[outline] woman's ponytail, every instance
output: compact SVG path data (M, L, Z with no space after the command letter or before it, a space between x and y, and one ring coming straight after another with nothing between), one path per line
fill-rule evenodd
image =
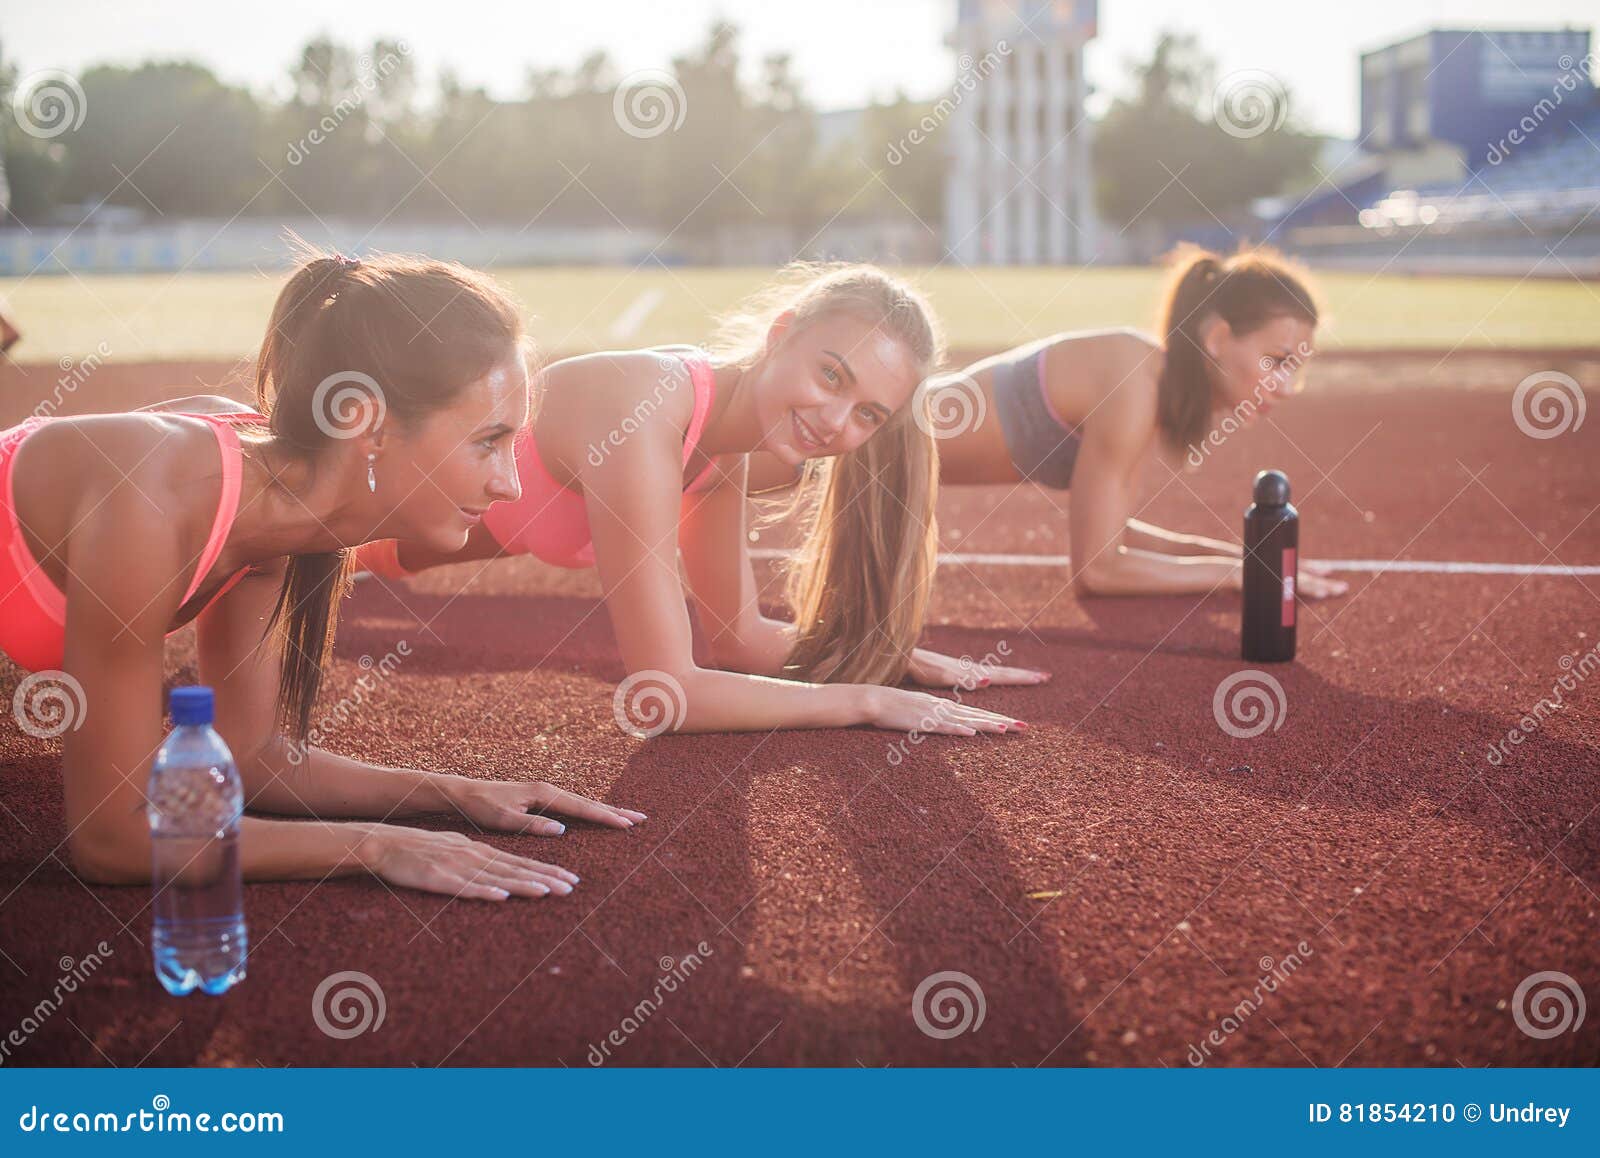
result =
M517 349L523 338L520 311L488 278L457 264L388 255L359 261L302 247L305 256L278 296L257 360L256 397L276 443L314 472L320 453L341 436L339 404L327 398L329 378L377 384L378 393L367 412L382 421L408 424L452 403L460 392ZM336 633L338 604L349 584L346 551L291 555L267 632L275 634L282 653L278 699L279 720L295 739L304 741Z
M1207 357L1199 335L1200 324L1207 315L1207 304L1222 272L1222 261L1214 254L1194 246L1180 251L1167 297L1162 330L1166 351L1166 364L1158 385L1157 424L1173 447L1185 447L1202 437L1208 425L1213 403L1207 371Z

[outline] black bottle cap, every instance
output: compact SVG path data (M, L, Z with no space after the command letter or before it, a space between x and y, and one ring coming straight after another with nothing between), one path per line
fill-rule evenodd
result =
M1265 470L1258 473L1254 481L1253 499L1256 504L1266 506L1282 506L1288 503L1290 498L1290 484L1286 474L1277 470Z

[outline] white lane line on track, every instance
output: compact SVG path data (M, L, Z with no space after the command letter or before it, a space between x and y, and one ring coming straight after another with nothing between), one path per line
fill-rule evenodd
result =
M1600 576L1600 565L1558 565L1444 561L1335 559L1309 561L1319 562L1335 571L1381 573L1386 571L1434 574L1524 575L1564 577ZM1067 555L980 553L940 553L940 564L979 565L984 566L1065 568L1070 561ZM753 548L751 558L773 560L786 558L793 553L785 549Z
M643 323L665 297L664 291L658 287L653 287L643 291L615 320L607 333L612 340L625 340L630 338L639 330Z

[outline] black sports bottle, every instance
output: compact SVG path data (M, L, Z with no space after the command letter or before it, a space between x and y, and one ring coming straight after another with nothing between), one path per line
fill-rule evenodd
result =
M1242 658L1251 662L1288 662L1294 658L1296 646L1296 593L1299 514L1289 502L1290 485L1286 475L1277 469L1258 472L1254 482L1253 502L1245 511L1243 573Z

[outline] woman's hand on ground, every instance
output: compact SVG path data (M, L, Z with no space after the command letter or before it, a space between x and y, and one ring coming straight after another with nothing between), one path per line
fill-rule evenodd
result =
M438 832L377 823L357 846L356 855L363 867L389 884L469 899L504 900L511 896L532 897L569 894L580 878L564 869L500 850L456 832Z
M630 828L646 819L646 815L634 810L615 807L569 792L542 781L490 781L461 777L449 777L445 785L446 797L456 810L483 829L548 836L562 835L565 825L543 814L551 812L615 828Z
M870 694L868 723L890 730L936 734L973 735L982 732L996 733L1027 730L1028 724L1013 718L927 693L888 687L866 688Z
M1297 586L1300 596L1309 599L1319 599L1343 595L1349 590L1349 583L1344 580L1333 578L1324 571L1312 570L1308 565L1299 569Z
M1051 679L1050 673L1030 669L975 663L969 658L960 659L917 647L913 651L907 677L914 683L926 687L974 689L987 686L1018 685L1036 685Z

